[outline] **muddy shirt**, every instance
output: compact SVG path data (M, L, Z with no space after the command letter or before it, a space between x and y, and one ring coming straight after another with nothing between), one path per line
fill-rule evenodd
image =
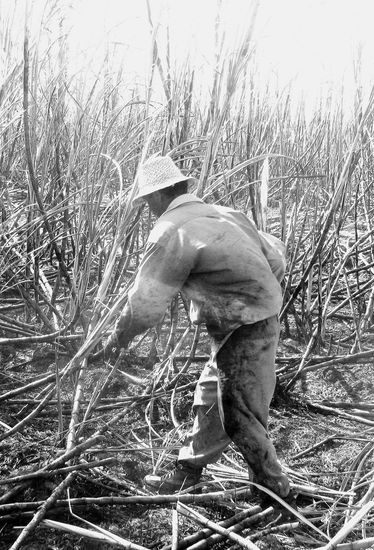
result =
M157 324L162 318L173 297L181 290L190 301L190 320L196 324L204 323L213 331L226 334L242 325L254 323L279 313L283 301L279 282L283 276L285 267L281 241L258 231L253 223L244 214L229 208L209 205L193 195L185 194L172 201L165 213L159 218L150 234L144 255L133 286L129 292L127 305L117 325L117 336L120 340L120 332L126 329L131 337Z

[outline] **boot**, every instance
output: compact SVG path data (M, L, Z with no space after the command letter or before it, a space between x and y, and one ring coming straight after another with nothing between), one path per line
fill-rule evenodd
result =
M194 486L199 482L202 472L202 468L196 468L184 463L177 462L174 470L162 476L156 475L147 475L144 479L146 487L152 491L162 494L172 494L189 488Z

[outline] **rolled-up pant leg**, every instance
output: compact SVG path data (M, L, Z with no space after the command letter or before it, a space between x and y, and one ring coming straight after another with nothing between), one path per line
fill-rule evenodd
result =
M198 381L194 397L194 407L195 417L193 427L191 431L187 436L180 450L178 460L180 462L185 462L198 468L217 461L225 449L231 442L223 427L222 421L218 404L218 385L217 368L215 364L215 359L212 355L211 361L206 364Z
M244 458L254 474L255 480L269 488L281 496L287 496L289 489L289 483L287 477L283 474L273 445L267 431L269 408L275 387L275 357L279 334L279 323L277 317L273 317L251 325L245 325L234 331L230 337L217 353L217 362L225 431L242 453Z

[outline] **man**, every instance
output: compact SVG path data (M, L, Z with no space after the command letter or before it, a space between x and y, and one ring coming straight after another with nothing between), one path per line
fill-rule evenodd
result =
M197 385L194 400L195 419L193 428L180 450L176 469L163 477L153 475L146 477L146 483L161 493L171 493L195 485L199 480L204 466L217 460L225 448L233 441L240 450L255 481L269 488L283 498L289 494L289 481L283 473L267 431L269 408L275 385L275 356L279 333L278 315L282 304L280 281L284 274L284 258L274 245L283 246L280 241L258 231L253 223L243 214L228 208L209 205L187 191L189 181L168 157L157 156L147 161L139 170L139 191L135 200L144 199L158 219L149 237L144 255L126 305L104 349L126 348L132 339L161 320L173 297L180 291L191 301L190 316L193 323L204 323L211 338L211 359L204 369Z

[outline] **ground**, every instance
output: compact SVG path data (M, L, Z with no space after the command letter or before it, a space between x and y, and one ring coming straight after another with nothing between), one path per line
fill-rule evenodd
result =
M127 410L121 419L105 431L105 438L84 453L84 460L91 461L112 458L114 462L88 470L80 470L71 485L70 498L89 497L97 499L94 504L84 503L73 507L74 518L67 508L51 508L46 517L72 526L76 525L93 530L83 519L137 545L157 549L169 546L176 531L172 504L152 502L143 484L143 478L156 464L162 472L172 467L180 440L191 422L193 386L208 348L203 337L196 355L201 359L192 363L177 385L181 391L162 393L150 400L149 385L160 368L144 352L149 349L147 341L127 357L107 385L93 416L80 435L86 438L121 410ZM374 422L370 409L374 380L372 364L358 363L347 365L337 365L307 373L288 391L280 378L272 404L269 432L296 493L298 509L303 516L330 537L338 531L352 512L352 505L365 494L373 478L372 433ZM265 503L257 494L224 496L223 490L244 487L247 476L243 460L235 448L230 448L219 463L206 468L200 494L223 491L218 500L186 504L214 522L226 520L238 512L260 504L264 511L270 505L275 509L240 532L243 537L250 536L259 549L286 550L311 548L325 544L322 535L292 515L287 516L282 506L271 500ZM3 480L37 470L61 453L66 443L58 434L58 404L53 401L16 433L1 440L0 474ZM35 512L23 512L21 506L6 513L1 507L9 490L20 486L18 493L6 499L11 504L46 500L63 477L55 475L18 484L3 484L0 499L0 549L11 548L22 527L29 522ZM46 344L23 349L12 349L2 355L1 372L2 394L54 370L56 358L52 346ZM105 549L113 546L101 541L96 541L41 524L27 538L22 547L29 549ZM29 414L43 397L43 386L0 402L2 433ZM90 365L84 375L83 408L109 371L101 362ZM291 367L305 351L305 345L282 338L279 349L277 366L283 373L288 357ZM67 401L76 380L72 377L60 391L63 429L68 429L72 409ZM178 513L178 539L202 530L196 519L187 518ZM117 505L102 504L105 496L143 496L146 502ZM350 535L352 540L373 536L372 519L368 517L366 523ZM235 543L227 539L214 548L231 548ZM327 410L317 409L318 405L335 404L340 407ZM160 389L174 376L164 372ZM138 377L144 384L133 383L125 374ZM179 368L186 362L182 357L173 367ZM351 498L338 492L353 491ZM61 369L68 358L62 357ZM180 426L176 429L171 419Z

